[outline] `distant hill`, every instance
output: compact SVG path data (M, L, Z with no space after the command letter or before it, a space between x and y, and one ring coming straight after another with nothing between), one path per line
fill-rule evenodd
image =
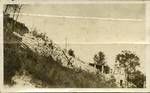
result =
M37 31L29 31L28 27L25 26L25 24L18 22L14 20L8 16L4 16L4 83L8 85L14 85L15 83L12 79L16 74L16 73L28 75L31 75L32 78L31 83L33 83L37 85L39 84L37 81L41 81L40 86L40 87L57 87L78 88L110 88L117 87L114 78L106 79L104 75L100 74L96 74L96 69L78 58L70 56L65 49L63 49L56 44L45 35L46 34L35 32ZM35 87L39 87L39 86L35 86ZM27 73L22 73L25 72Z

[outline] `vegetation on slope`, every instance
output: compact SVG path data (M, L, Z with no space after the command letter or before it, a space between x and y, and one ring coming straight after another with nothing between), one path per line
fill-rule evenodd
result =
M20 71L19 70L21 67L21 62L25 59L22 57L26 56L24 54L25 49L24 51L21 47L21 44L20 43L21 39L17 37L13 34L13 30L12 31L13 27L13 24L15 27L15 30L14 31L19 32L21 33L19 34L23 34L28 32L27 26L26 28L25 25L21 23L17 22L16 22L11 18L10 18L7 16L5 16L4 19L4 83L7 84L12 84L15 82L11 81L11 79L15 74L16 71ZM15 25L14 24L15 23Z
M21 74L22 74L24 70L29 73L32 77L32 80L36 82L36 80L40 80L42 83L42 87L76 87L80 88L85 87L93 87L97 88L99 87L103 88L116 87L115 83L115 79L106 80L103 75L99 74L96 75L92 73L86 72L81 70L71 69L61 66L60 62L56 61L50 56L47 57L43 55L43 56L38 54L38 53L32 51L28 46L24 45L26 47L22 47L21 43L21 38L16 37L12 32L15 31L21 35L25 34L23 33L28 33L28 29L24 24L17 22L11 18L9 17L4 17L4 83L10 85L11 85L15 83L12 79L13 75L14 77L17 71L18 72ZM15 28L12 27L14 26L14 21L15 23ZM11 29L13 28L14 29L14 30Z

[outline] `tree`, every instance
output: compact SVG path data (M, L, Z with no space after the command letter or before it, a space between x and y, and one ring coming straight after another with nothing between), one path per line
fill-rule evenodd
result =
M13 21L13 28L12 29L14 31L15 30L15 25L16 25L17 20L19 16L19 13L20 13L22 7L22 5L19 5L19 4L7 4L4 9L4 16L8 15L7 16L10 15L12 13L12 18L16 21ZM18 13L16 14L16 13ZM16 16L15 16L16 15Z
M116 61L118 61L120 66L126 68L126 70L128 73L132 72L136 70L136 67L140 65L139 61L140 61L139 57L135 54L130 51L124 50L126 51L122 51L122 53L118 54L116 57Z
M127 77L127 81L131 82L135 85L136 85L137 88L144 88L145 86L146 77L141 71L137 70L136 71L132 73Z
M130 73L132 73L136 71L136 67L140 65L139 61L140 61L139 57L135 54L130 51L125 50L123 51L119 54L116 56L116 62L119 62L119 66L124 68L125 72L125 75L127 81L127 78L128 77ZM128 84L126 81L126 85L128 85Z
M71 49L70 50L69 48L68 53L70 56L75 57L74 51Z
M99 54L95 54L94 57L95 58L93 58L97 65L104 65L105 63L105 56L103 52L101 51L99 52L97 53Z
M21 10L23 5L21 4L22 5L16 4L8 4L6 5L5 6L4 11L4 15L11 14L9 13L13 12L12 18L17 21L17 20L19 16L19 14ZM16 19L15 16L15 14L16 15ZM17 13L18 14L16 14L16 13Z

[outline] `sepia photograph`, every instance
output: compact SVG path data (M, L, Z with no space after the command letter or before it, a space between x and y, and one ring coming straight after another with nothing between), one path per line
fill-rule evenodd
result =
M3 5L3 25L4 67L4 87L8 89L11 88L78 88L146 88L146 82L147 78L146 73L146 49L147 45L143 44L140 44L140 42L145 42L145 4L138 4L130 3L132 4L114 3L104 3L100 4L7 4Z

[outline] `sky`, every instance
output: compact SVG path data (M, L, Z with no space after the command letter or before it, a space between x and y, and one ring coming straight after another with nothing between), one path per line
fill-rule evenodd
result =
M129 42L141 42L146 39L145 38L144 23L145 13L144 8L145 8L143 4L89 4L53 4L49 5L26 5L23 7L21 12L24 13L24 16L20 17L21 21L25 21L24 22L31 27L38 29L39 31L47 33L51 39L52 39L56 42L65 42L64 38L66 38L71 42L82 42ZM54 35L57 34L57 37Z
M93 55L99 51L103 51L106 54L107 58L108 64L113 64L114 60L116 54L120 53L121 51L125 49L130 50L136 53L140 58L142 63L144 61L145 49L145 45L135 44L136 45L130 44L110 44L108 43L128 42L132 43L133 42L144 42L145 38L145 5L143 4L42 4L36 5L38 4L35 4L31 5L24 5L21 11L21 13L18 20L24 23L29 27L31 28L35 28L40 32L45 32L48 36L48 37L61 46L64 47L64 44L67 39L68 44L68 48L72 48L75 51L76 55L80 56L80 58L87 62L89 62L93 61ZM106 43L108 44L103 44Z

